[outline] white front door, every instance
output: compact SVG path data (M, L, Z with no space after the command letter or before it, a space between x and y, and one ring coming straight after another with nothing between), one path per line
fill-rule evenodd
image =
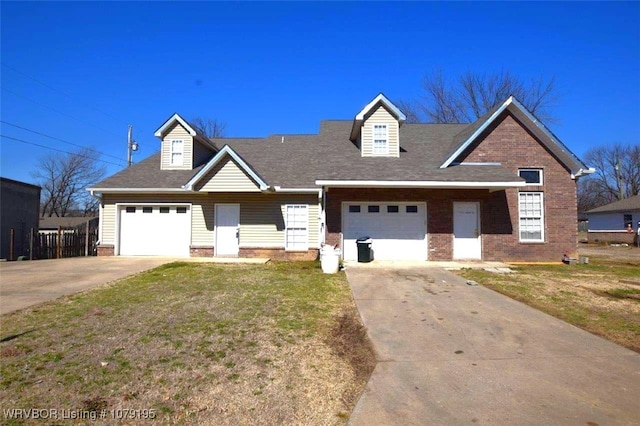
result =
M240 204L216 204L215 209L215 251L217 256L237 256L239 252L239 220Z
M454 232L453 255L454 259L481 259L481 242L479 212L479 204L475 202L454 202Z

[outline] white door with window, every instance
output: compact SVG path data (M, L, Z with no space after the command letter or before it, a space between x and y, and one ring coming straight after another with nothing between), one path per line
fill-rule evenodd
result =
M473 202L454 202L454 231L453 254L453 259L481 259L481 238L479 208L479 203Z
M373 240L372 245L374 260L427 260L427 250L426 203L390 202L357 202L343 204L342 215L343 220L342 227L343 240L342 244L343 256L345 260L357 260L357 239L363 237L369 237Z
M215 204L215 252L216 256L237 256L239 252L239 232L240 204Z
M119 209L119 241L118 254L134 256L146 255L151 256L189 256L189 247L191 239L191 221L190 206L186 205L121 205Z

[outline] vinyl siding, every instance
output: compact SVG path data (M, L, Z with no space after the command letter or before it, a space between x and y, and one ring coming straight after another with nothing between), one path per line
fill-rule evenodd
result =
M215 154L213 150L207 147L198 141L194 141L193 148L193 168L197 167L205 163L211 159Z
M193 169L193 138L183 126L176 122L171 128L162 138L161 155L161 169L166 170L189 169ZM182 166L171 165L171 140L175 139L180 139L184 141L183 162Z
M315 248L319 247L319 219L320 212L317 195L279 194L235 194L231 193L211 194L203 194L170 195L145 195L125 194L111 195L107 194L103 196L103 215L101 224L102 230L102 244L115 244L116 238L116 203L191 203L192 225L191 246L213 246L215 239L214 230L215 226L214 209L215 203L240 203L240 247L284 247L284 221L285 205L290 204L309 204L309 248Z
M231 158L227 156L227 159L219 163L202 178L201 183L195 188L199 191L206 192L260 192L259 188Z
M381 106L367 118L364 123L361 130L361 156L366 157L380 156L389 157L399 157L399 125L397 120L382 106ZM373 153L373 128L375 124L387 124L388 138L388 145L389 149L388 154L384 155L376 154Z

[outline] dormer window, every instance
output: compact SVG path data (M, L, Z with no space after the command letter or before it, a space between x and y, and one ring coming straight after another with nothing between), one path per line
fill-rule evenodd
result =
M173 166L182 166L183 164L184 141L179 139L174 139L176 140L171 140L170 145L171 149L170 156L170 164Z
M374 140L373 147L373 154L382 155L387 155L389 150L388 141L388 130L386 124L375 124L373 131Z

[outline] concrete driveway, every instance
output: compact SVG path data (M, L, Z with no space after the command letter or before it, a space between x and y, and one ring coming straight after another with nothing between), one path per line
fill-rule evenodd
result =
M640 355L577 328L483 287L466 285L465 280L439 268L419 267L397 268L348 267L347 275L358 308L373 344L379 361L350 419L350 425L399 425L516 424L609 425L640 424Z
M17 262L0 262L0 315L18 310L66 295L76 293L156 267L177 259L153 257L83 257L60 259Z

